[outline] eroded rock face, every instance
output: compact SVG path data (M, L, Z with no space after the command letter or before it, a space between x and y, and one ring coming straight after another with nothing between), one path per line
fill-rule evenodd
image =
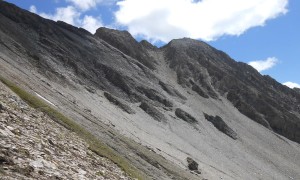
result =
M204 113L205 118L215 126L218 130L235 140L238 138L237 135L237 133L232 130L224 121L220 116L211 116L207 114Z
M173 87L161 81L159 81L159 85L160 85L162 89L172 96L178 97L184 100L188 99L184 96Z
M162 95L155 90L154 89L150 89L142 87L138 87L138 91L139 91L147 97L152 100L158 102L167 107L172 107L173 105L173 103L167 99Z
M4 110L4 108L2 104L0 102L0 111Z
M201 96L205 98L209 98L209 96L200 88L201 87L196 84L195 84L193 85L192 86L192 90L194 91Z
M151 46L145 42L143 42L140 44L132 37L130 33L126 31L122 31L114 30L103 27L101 27L96 31L95 36L96 36L102 39L113 46L122 51L123 53L136 59L143 64L149 68L154 69L156 63L154 59L148 54L145 48L149 48L153 49L155 47Z
M175 115L185 121L191 124L196 123L197 123L197 121L193 116L179 108L178 107L175 111Z
M121 109L129 114L135 114L135 111L127 105L123 103L115 97L110 94L106 92L104 92L104 96L112 103Z
M146 102L142 102L140 106L138 106L142 109L148 114L156 120L162 122L160 121L164 121L166 120L163 114L152 105Z
M296 91L289 88L277 82L269 76L263 76L252 67L244 63L235 61L223 52L219 51L205 43L190 39L184 38L185 39L174 40L162 48L165 52L165 56L171 68L176 72L178 83L184 87L190 88L204 98L208 97L218 99L218 94L222 95L230 101L239 111L253 120L274 131L296 142L300 142L300 121L299 112L300 94Z
M194 171L198 171L198 163L191 158L189 157L187 157L187 161L189 170Z

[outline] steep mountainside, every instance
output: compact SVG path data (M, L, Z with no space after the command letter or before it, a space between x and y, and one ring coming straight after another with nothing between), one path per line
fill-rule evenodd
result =
M268 76L263 76L247 64L235 61L223 52L219 51L203 42L186 38L172 41L160 49L145 41L137 42L128 32L99 28L94 35L80 28L74 27L63 22L50 21L0 0L0 76L10 79L31 93L41 94L57 109L81 125L146 174L151 179L283 179L300 178L300 97L299 90L287 88ZM194 170L197 166L199 171Z
M229 57L224 53L197 41L190 39L185 39L181 40L174 40L164 47L166 54L166 60L170 63L170 67L176 71L179 84L185 87L189 87L205 98L218 98L216 91L222 96L227 98L240 112L257 122L294 141L300 142L300 123L299 119L300 107L300 97L298 93L291 89L277 82L269 76L263 76L250 66L240 62L236 62Z

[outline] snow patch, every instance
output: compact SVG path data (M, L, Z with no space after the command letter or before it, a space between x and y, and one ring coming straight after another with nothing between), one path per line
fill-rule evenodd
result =
M39 94L35 92L35 93L38 97L42 99L53 106L57 106L54 104L50 101L45 98Z

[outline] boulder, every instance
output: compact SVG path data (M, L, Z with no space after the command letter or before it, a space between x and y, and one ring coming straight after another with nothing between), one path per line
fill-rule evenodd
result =
M235 140L237 139L237 133L232 130L224 121L220 116L211 116L207 114L204 113L205 118L214 125L217 129L225 134Z
M189 170L194 171L198 171L198 163L191 158L189 157L188 156L186 160L187 160Z
M104 92L104 97L105 95L106 99L119 108L124 111L128 113L129 114L135 114L135 111L129 106L123 103L115 97L112 95L106 92Z
M178 107L175 111L175 115L185 121L191 124L193 123L197 123L197 121L193 116L179 108Z
M140 106L138 106L142 109L148 114L156 120L160 122L163 121L165 121L166 120L163 114L154 107L146 102L142 102Z

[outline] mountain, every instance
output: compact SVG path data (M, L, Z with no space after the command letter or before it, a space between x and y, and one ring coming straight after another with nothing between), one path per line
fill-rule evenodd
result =
M39 94L56 109L83 127L142 172L150 179L290 179L300 177L300 96L299 91L288 88L270 77L262 75L245 63L237 62L224 53L203 42L187 38L173 40L161 48L157 48L146 41L137 42L127 31L119 31L100 27L94 35L82 29L64 23L47 20L0 0L0 76L8 79L32 94Z

